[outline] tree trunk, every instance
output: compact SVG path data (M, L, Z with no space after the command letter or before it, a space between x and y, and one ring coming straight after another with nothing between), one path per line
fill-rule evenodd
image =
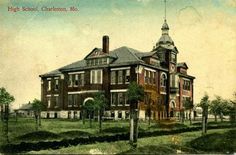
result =
M135 109L134 114L134 147L136 148L137 147L138 133L138 119L139 121L138 114L138 109Z
M190 109L189 116L190 125L192 125L191 112L191 111Z
M91 129L92 127L92 122L91 115L91 111L89 114L89 125Z
M99 131L101 134L102 130L102 117L103 113L102 110L99 110L99 117L98 115L99 119Z
M130 141L131 145L133 145L134 139L134 118L133 109L130 114Z
M15 111L15 120L16 124L18 120L18 113L19 112Z
M39 125L41 128L41 112L39 112Z
M223 114L221 112L220 117L222 123L223 121Z
M206 134L205 133L205 116L202 116L202 135Z
M133 147L134 137L134 109L131 103L130 108L130 143Z
M3 105L0 106L1 110L1 121L5 120L4 119L3 113L4 115L3 110Z
M217 115L215 113L214 118L215 116L215 122L217 122Z
M38 116L39 115L35 114L35 119L36 131L38 131Z
M86 110L82 109L82 114L81 117L82 115L83 126L85 123L85 111Z
M9 130L9 106L7 103L5 106L5 114L4 118L5 122L5 134L7 143L9 143L9 138L8 134Z

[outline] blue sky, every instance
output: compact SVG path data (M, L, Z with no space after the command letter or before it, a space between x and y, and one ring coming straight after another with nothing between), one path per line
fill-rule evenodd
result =
M36 98L40 98L40 80L39 75L78 60L82 59L95 47L101 47L101 39L104 34L110 35L110 49L114 49L122 46L128 46L143 51L150 51L160 37L164 14L164 5L163 0L58 0L2 0L0 3L0 61L0 86L6 87L16 98L16 105L25 103ZM189 67L188 73L196 76L195 85L195 101L199 102L204 92L208 92L210 96L219 95L226 98L231 98L233 91L236 91L236 71L233 69L236 64L236 0L167 0L167 19L170 29L170 34L180 52L178 55L178 62L186 61ZM77 12L21 12L12 13L7 11L8 6L29 7L38 7L39 9L43 6L52 7L68 7L73 6L78 7L79 11Z

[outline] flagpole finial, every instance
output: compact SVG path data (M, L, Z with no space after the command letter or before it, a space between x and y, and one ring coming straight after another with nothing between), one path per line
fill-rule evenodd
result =
M165 12L164 16L164 20L166 21L166 0L164 0L165 7L165 11L164 14Z

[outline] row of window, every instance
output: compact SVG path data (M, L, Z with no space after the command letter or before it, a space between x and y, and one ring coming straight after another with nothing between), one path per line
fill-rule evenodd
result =
M59 79L55 79L54 88L52 88L56 91L59 90ZM48 80L47 86L47 90L50 91L51 91L52 87L52 80Z
M156 72L152 72L152 71L145 70L145 77L144 75L145 80L145 84L156 84Z
M125 92L112 92L111 95L111 106L120 106L129 105L128 101L126 100L128 100L127 95Z
M84 73L81 73L77 74L69 74L69 80L68 85L69 87L73 87L84 86Z
M80 95L78 94L69 94L68 97L68 107L78 107L80 100Z
M128 69L125 70L111 71L111 84L128 84L130 81L130 70Z
M87 60L87 66L94 66L103 64L107 64L108 58L94 58L96 59L91 59Z
M125 70L111 71L111 84L129 84L130 80L130 70L128 69ZM73 87L84 86L85 82L85 80L84 73L81 73L77 74L69 74L69 80L68 85L69 87ZM102 70L91 70L90 73L90 83L93 84L102 84L103 78L103 74ZM151 71L145 70L145 77L144 75L145 80L145 84L156 84L156 73ZM167 78L166 74L162 74L161 77L160 82L160 86L162 87L166 87L167 85ZM190 90L190 81L188 80L184 80L183 87L184 90ZM56 91L59 90L59 79L55 79L54 85L53 89ZM50 80L48 80L47 86L47 90L50 91L51 91L52 87L52 81Z
M52 106L57 107L59 107L59 96L50 97L52 96L48 97L47 98L47 106L48 108L52 108Z

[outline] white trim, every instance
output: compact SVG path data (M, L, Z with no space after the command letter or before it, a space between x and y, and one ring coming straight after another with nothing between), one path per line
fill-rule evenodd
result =
M80 71L76 72L72 72L68 73L69 75L72 74L82 74L86 72L84 71Z
M95 99L91 97L87 97L85 100L84 98L83 105L89 100L95 101L93 100Z
M102 92L99 90L89 90L85 91L80 91L68 92L68 94L78 94L89 93Z
M187 81L191 81L191 79L186 78L182 77L183 80Z
M120 68L111 68L111 71L120 70L126 70L131 68L129 67L122 67Z
M164 92L160 92L160 94L165 94L166 95L168 93Z
M156 70L145 67L144 68L144 69L152 72L156 72Z
M59 94L55 94L52 96L59 96Z
M60 78L58 77L54 77L55 80Z
M51 80L53 78L47 78L47 80Z
M113 89L115 90L110 90L110 92L127 92L127 89Z
M183 95L181 96L183 97L187 97L191 98L191 96Z
M51 94L47 94L46 97L51 97L52 95Z

